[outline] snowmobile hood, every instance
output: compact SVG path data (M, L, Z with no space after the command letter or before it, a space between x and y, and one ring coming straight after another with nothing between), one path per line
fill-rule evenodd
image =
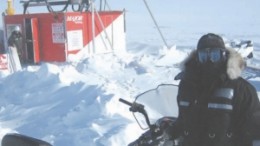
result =
M231 48L227 48L228 54L227 62L226 67L226 73L229 79L233 80L236 79L241 76L242 71L243 71L246 66L246 63L242 56L238 52ZM194 70L198 70L199 63L197 59L196 52L198 50L195 50L190 53L190 54L181 64L181 70L185 72L198 72Z

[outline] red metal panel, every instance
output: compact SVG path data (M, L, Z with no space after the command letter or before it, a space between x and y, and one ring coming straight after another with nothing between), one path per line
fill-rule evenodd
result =
M40 55L39 46L39 42L38 37L39 39L38 24L38 19L36 18L32 18L31 21L32 30L33 40L33 48L34 52L33 50L34 55L33 53L34 57L34 63L39 63L40 61Z
M40 51L41 55L40 57L42 61L56 61L61 62L66 61L65 46L65 42L59 43L55 43L53 40L53 32L52 28L54 23L58 23L63 25L63 21L64 17L63 13L53 14L49 13L47 14L39 14L37 17L39 21L39 38L40 42L39 43L40 47Z
M66 13L66 28L67 26L66 30L68 31L73 30L78 30L83 28L84 18L84 17L83 13L77 12L72 12L70 13Z

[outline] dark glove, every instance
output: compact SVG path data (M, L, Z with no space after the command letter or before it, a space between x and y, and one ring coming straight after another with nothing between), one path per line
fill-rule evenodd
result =
M158 128L159 126L160 132L161 133L163 134L164 133L170 136L171 138L172 136L173 126L176 120L176 118L170 117L164 117L160 119L159 119L156 124L157 126Z

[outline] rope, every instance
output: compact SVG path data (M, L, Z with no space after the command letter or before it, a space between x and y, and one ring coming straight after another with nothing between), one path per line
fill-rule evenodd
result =
M158 31L159 31L159 33L166 47L169 49L169 47L160 29L151 11L146 1L147 0L143 0L145 4L147 9L148 9L150 16L151 14L152 19L154 22Z

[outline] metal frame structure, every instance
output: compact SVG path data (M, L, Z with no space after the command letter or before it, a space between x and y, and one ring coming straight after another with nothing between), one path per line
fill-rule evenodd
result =
M76 12L88 11L90 3L90 0L20 0L20 3L23 3L24 10L23 13L25 14L26 12L28 7L42 6L46 6L49 12L62 12L66 11L69 5L71 5L73 11ZM64 7L60 10L56 11L53 9L53 6L62 6ZM76 7L77 5L77 9Z

